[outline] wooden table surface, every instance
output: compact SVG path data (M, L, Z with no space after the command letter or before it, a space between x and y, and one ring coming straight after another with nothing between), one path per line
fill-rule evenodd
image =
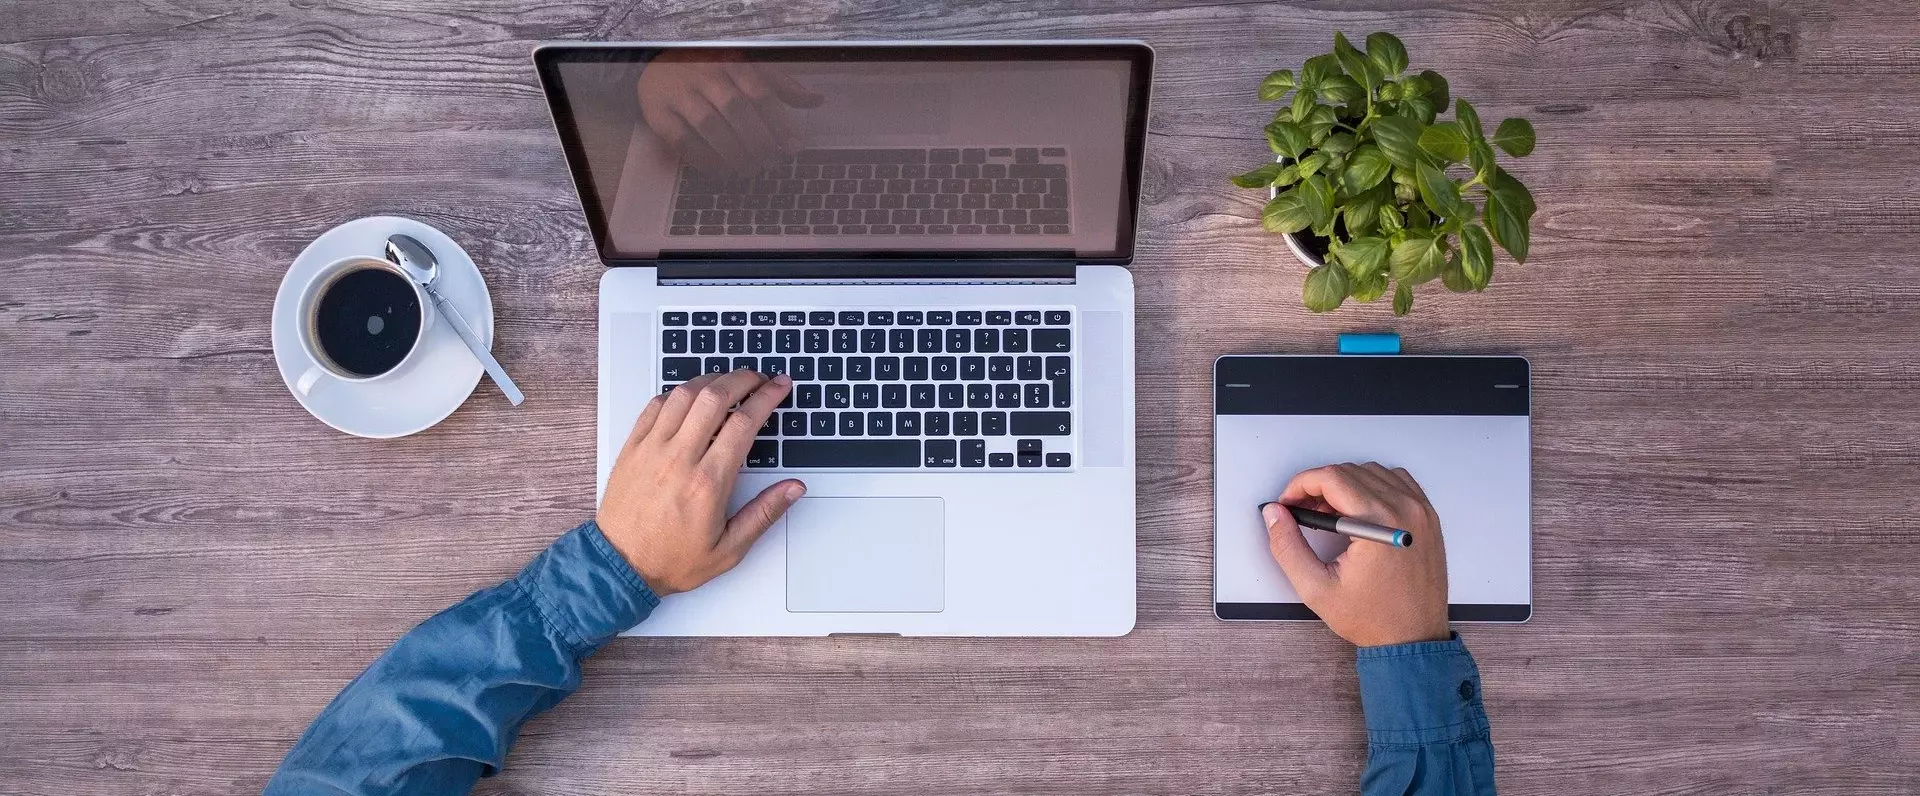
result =
M773 793L1350 793L1366 754L1349 649L1317 625L1228 626L1210 616L1209 362L1221 352L1324 352L1338 331L1396 329L1414 352L1517 352L1535 368L1535 618L1527 626L1465 628L1484 674L1502 791L1526 794L1920 793L1920 190L1920 16L1901 0L1202 4L729 2L513 3L476 11L424 0L24 2L0 6L0 795L255 793L317 709L394 638L438 608L506 576L592 509L596 284L600 273L529 61L539 40L1145 37L1159 52L1136 280L1139 299L1139 624L1130 637L1094 640L620 640L591 660L582 692L530 726L488 794ZM1525 114L1537 124L1538 152L1515 167L1540 201L1531 264L1499 267L1489 292L1465 297L1423 292L1409 319L1372 304L1314 317L1299 307L1300 271L1254 221L1261 201L1225 178L1263 158L1258 79L1326 48L1334 31L1392 30L1490 119ZM306 241L340 221L383 212L418 217L450 233L478 259L495 296L500 356L530 395L516 410L487 386L431 431L388 442L333 433L291 399L270 357L268 311L280 274Z

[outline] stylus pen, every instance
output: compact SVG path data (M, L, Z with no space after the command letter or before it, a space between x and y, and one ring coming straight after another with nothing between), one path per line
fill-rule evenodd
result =
M1411 547L1414 540L1409 532L1337 515L1294 506L1286 506L1298 524L1302 526L1397 547ZM1259 508L1263 509L1267 503L1262 503Z

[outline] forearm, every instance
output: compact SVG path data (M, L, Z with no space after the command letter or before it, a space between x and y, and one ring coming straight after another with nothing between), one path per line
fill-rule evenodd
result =
M1457 635L1450 641L1361 648L1355 654L1369 739L1369 762L1361 782L1364 796L1415 794L1425 796L1468 794L1490 796L1495 793L1492 748L1476 664Z
M466 793L477 779L500 769L522 723L562 700L580 685L581 663L611 637L647 617L658 600L591 522L563 535L514 578L472 596L415 627L355 679L319 715L287 756L266 789L267 796L310 794L398 795Z

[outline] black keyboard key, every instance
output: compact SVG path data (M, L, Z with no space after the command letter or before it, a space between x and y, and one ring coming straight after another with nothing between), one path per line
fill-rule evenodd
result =
M796 404L799 408L808 409L820 408L822 406L823 386L818 384L801 384L796 386L795 391Z
M938 384L938 405L942 408L960 408L965 406L965 394L963 385L955 383Z
M818 379L822 381L839 381L844 379L844 359L837 357L820 357L818 361Z
M811 328L804 331L804 344L806 353L826 353L830 350L829 337L830 333L828 329Z
M947 468L956 467L958 458L956 441L949 439L925 440L923 457L925 466Z
M801 340L801 330L784 328L778 330L774 333L775 351L782 353L795 353L800 350Z
M854 353L858 351L858 329L841 328L832 330L833 351L836 353Z
M1012 324L1012 314L1008 311L988 311L985 315L986 323L990 325L1004 326Z
M662 360L661 378L665 381L683 382L700 374L701 364L700 359L696 357L667 357Z
M665 329L662 336L662 353L686 353L688 345L688 334L686 329Z
M881 386L881 407L886 408L905 408L907 404L907 385L895 383Z
M935 386L929 382L910 385L910 402L913 407L920 408L931 408L935 406Z
M1045 312L1045 323L1048 325L1068 325L1071 321L1071 312L1064 310L1054 310Z
M983 313L979 311L960 311L956 313L956 322L960 325L980 325L983 321Z
M786 357L772 356L761 357L758 370L760 374L769 378L789 373Z
M1000 335L999 330L991 328L980 328L973 331L973 351L980 353L997 353L1000 349L999 343Z
M1039 157L1039 153L1037 148L1029 147L1022 147L1014 149L1014 154L1015 164L1033 164L1038 163Z
M1042 440L1036 439L1021 439L1016 442L1016 449L1018 454L1022 456L1033 455L1039 455L1042 451Z
M961 328L951 328L946 330L945 341L945 351L953 353L968 353L971 349L971 335L967 329Z
M863 356L846 357L846 378L850 381L868 381L872 379L872 358Z
M1024 385L1024 408L1047 408L1051 405L1049 395L1049 385L1044 383L1033 383Z
M1010 453L993 453L989 458L990 466L994 468L1010 468L1014 466L1014 455Z
M986 460L985 441L980 439L967 439L960 441L960 463L962 467L973 467L977 468L986 466Z
M1022 387L1019 383L1001 383L995 385L995 406L999 408L1020 408ZM1030 384L1025 386L1030 392L1033 388L1038 387L1044 390L1045 384ZM1044 403L1029 405L1033 408L1047 408Z
M756 440L752 445L745 462L746 466L750 468L760 468L777 467L779 463L779 441L769 439L767 440Z
M1071 454L1066 452L1054 452L1045 455L1045 462L1047 467L1052 468L1066 468L1071 466Z
M971 408L991 408L993 404L993 385L982 383L966 384L966 405Z
M786 436L806 436L808 429L807 413L798 411L780 412L782 430L782 434Z
M727 373L730 369L730 361L727 357L708 357L703 360L702 373L715 375Z
M927 412L924 416L924 433L928 436L944 436L950 434L950 415L945 412Z
M872 383L853 384L852 395L853 407L863 409L878 407L879 403L878 395L880 386Z
M702 311L700 312L693 312L691 315L693 325L706 327L717 326L719 317L717 312Z
M888 331L888 350L893 353L910 353L914 351L914 330L904 328L897 328Z
M689 323L689 316L687 312L679 311L663 313L663 324L667 326L687 326Z
M693 329L691 336L691 352L704 354L716 352L716 332L712 329Z
M921 417L919 412L896 412L894 417L895 431L899 436L919 436L921 429Z
M953 313L950 311L929 311L927 314L927 321L928 325L941 326L953 325Z
M903 379L910 381L924 381L929 379L929 362L927 357L911 356L903 359L904 372Z
M918 331L917 338L918 345L917 350L921 353L941 353L942 330L935 328L926 328Z
M1042 322L1042 313L1037 310L1024 310L1016 312L1016 323L1029 326L1038 325Z
M958 378L957 365L957 358L949 356L931 357L931 379L938 381L951 381Z
M815 361L813 357L797 356L789 359L789 373L797 381L810 381L814 379L815 371Z
M1010 381L1014 379L1015 372L1014 359L1008 356L994 356L987 359L988 379L995 381Z
M1064 353L1071 350L1071 330L1054 328L1041 328L1032 330L1031 337L1031 347L1033 351L1047 353Z
M747 313L742 311L729 311L721 313L722 326L743 326L747 325Z
M830 326L834 325L835 319L834 313L830 311L812 311L808 313L808 324L812 326Z
M1067 151L1062 147L1045 147L1040 150L1043 157L1065 157Z
M779 429L777 417L770 413L763 421L761 425L756 432L756 436L763 437L777 436Z
M1001 345L1004 352L1011 353L1024 353L1028 351L1028 329L1016 328L1005 329L1002 333Z
M1017 374L1019 379L1025 381L1036 381L1044 379L1043 358L1038 356L1020 356L1017 361Z
M752 311L750 318L750 323L754 326L772 326L776 324L777 318L777 314L773 311Z
M1070 412L1062 411L1023 411L1010 413L1010 432L1017 436L1062 436L1070 434L1072 430L1072 416Z
M876 328L868 328L860 330L860 348L863 353L884 353L887 348L887 330Z
M1021 468L1038 468L1042 466L1043 460L1042 455L1038 453L1032 454L1022 454L1017 457L1017 466Z
M879 440L788 440L783 442L781 454L785 466L791 468L911 468L921 465L921 441L913 439L883 439Z
M759 354L771 353L773 345L771 330L762 328L748 329L747 338L747 352Z
M978 356L959 357L961 379L968 381L981 381L986 379L985 366L985 358Z
M897 314L897 324L905 326L916 326L921 325L924 321L924 314L920 311L902 311Z
M747 370L758 370L758 362L756 357L748 356L737 356L732 358L731 369L736 370L746 369Z
M806 325L807 319L806 313L801 311L782 311L779 315L779 323L783 326L802 326Z
M978 413L970 411L954 412L953 426L954 436L979 436L979 418Z
M742 353L744 349L744 331L740 329L721 329L719 333L719 352L730 354Z
M843 384L826 385L824 407L831 409L844 409L851 408L851 386Z
M864 436L865 422L863 412L844 412L839 414L837 428L840 436Z
M1051 384L1053 408L1068 408L1071 403L1071 378L1070 357L1046 357L1046 374Z
M890 311L868 311L866 320L869 326L890 326L894 324L894 313Z
M1040 164L1032 162L1024 163L1018 161L1009 167L1008 174L1009 178L1028 179L1036 179L1067 178L1067 167L1063 164Z
M838 323L842 326L859 326L864 325L865 313L858 311L841 311L838 316Z
M809 414L812 436L834 436L837 426L837 412L813 412Z
M867 436L878 437L892 436L893 432L892 423L892 414L887 412L871 412L866 414L867 420Z
M996 411L982 412L982 435L987 436L1005 436L1007 432L1007 417L1005 412Z
M880 381L897 381L900 377L900 358L890 356L883 356L874 358L874 379Z

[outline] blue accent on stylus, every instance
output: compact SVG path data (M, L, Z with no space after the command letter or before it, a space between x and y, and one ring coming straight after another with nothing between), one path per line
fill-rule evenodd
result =
M1397 333L1343 333L1338 336L1338 353L1344 355L1391 355L1401 353L1401 339Z
M1405 531L1396 531L1393 537L1394 545L1402 547L1410 547L1411 543L1411 538L1409 533Z

